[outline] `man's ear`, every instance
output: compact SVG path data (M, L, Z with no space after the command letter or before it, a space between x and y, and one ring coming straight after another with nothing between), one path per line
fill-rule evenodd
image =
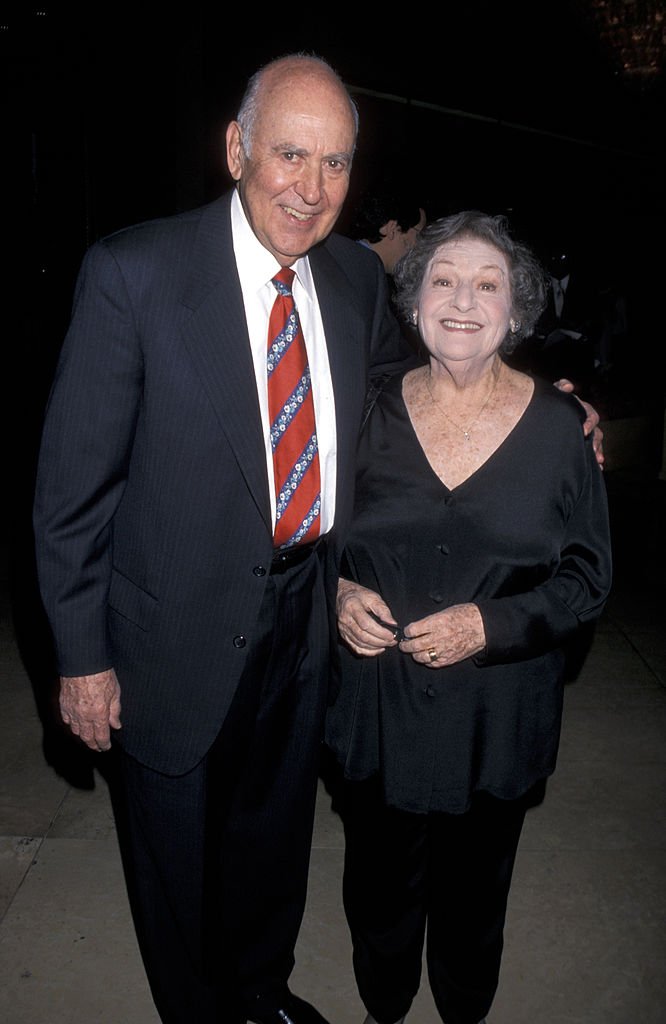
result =
M236 181L240 180L242 172L244 153L240 126L237 121L232 121L229 125L226 132L226 144L227 164L232 178Z
M397 220L393 219L387 222L379 228L379 232L384 238L394 239L398 224Z

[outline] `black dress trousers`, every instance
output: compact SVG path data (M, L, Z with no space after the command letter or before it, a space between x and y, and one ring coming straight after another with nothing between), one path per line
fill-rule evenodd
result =
M385 807L377 777L361 782L345 783L339 806L345 827L344 903L352 937L354 970L362 1002L379 1024L392 1024L407 1013L420 985L424 942L430 987L441 1018L447 1024L477 1024L489 1010L497 988L503 943L503 930L513 866L526 810L532 797L505 802L484 793L474 795L469 811L462 814L416 814Z
M294 964L294 949L304 911L327 686L328 628L323 582L322 547L309 557L270 576L248 662L223 727L212 749L200 764L185 776L171 777L154 772L121 752L119 834L137 935L153 997L164 1024L201 1024L243 1021L254 1000L283 992ZM196 700L196 684L193 680L192 699Z

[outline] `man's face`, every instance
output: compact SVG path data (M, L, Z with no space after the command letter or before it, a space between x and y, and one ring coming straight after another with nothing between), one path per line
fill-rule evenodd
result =
M241 200L252 228L259 240L283 266L288 266L328 235L340 213L348 188L355 137L355 125L348 98L334 79L317 71L283 71L264 81L249 156L245 151L239 125L234 121L227 130L227 158L232 177L239 182Z

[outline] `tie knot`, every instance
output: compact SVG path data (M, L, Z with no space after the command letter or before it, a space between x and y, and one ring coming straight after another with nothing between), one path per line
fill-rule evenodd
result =
M292 285L295 274L292 268L286 267L281 269L277 275L272 280L273 283L278 292L283 295L291 295L292 289Z

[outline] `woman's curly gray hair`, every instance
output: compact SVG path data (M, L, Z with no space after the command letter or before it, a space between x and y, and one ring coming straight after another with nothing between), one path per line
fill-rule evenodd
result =
M500 348L507 355L519 341L530 336L546 303L547 279L541 264L527 245L514 239L510 232L508 219L502 215L490 215L470 209L434 221L421 232L414 246L397 264L394 274L398 307L407 319L411 319L416 308L426 271L437 250L445 243L461 238L479 239L493 246L503 254L507 261L510 275L511 316L515 328L508 332Z

